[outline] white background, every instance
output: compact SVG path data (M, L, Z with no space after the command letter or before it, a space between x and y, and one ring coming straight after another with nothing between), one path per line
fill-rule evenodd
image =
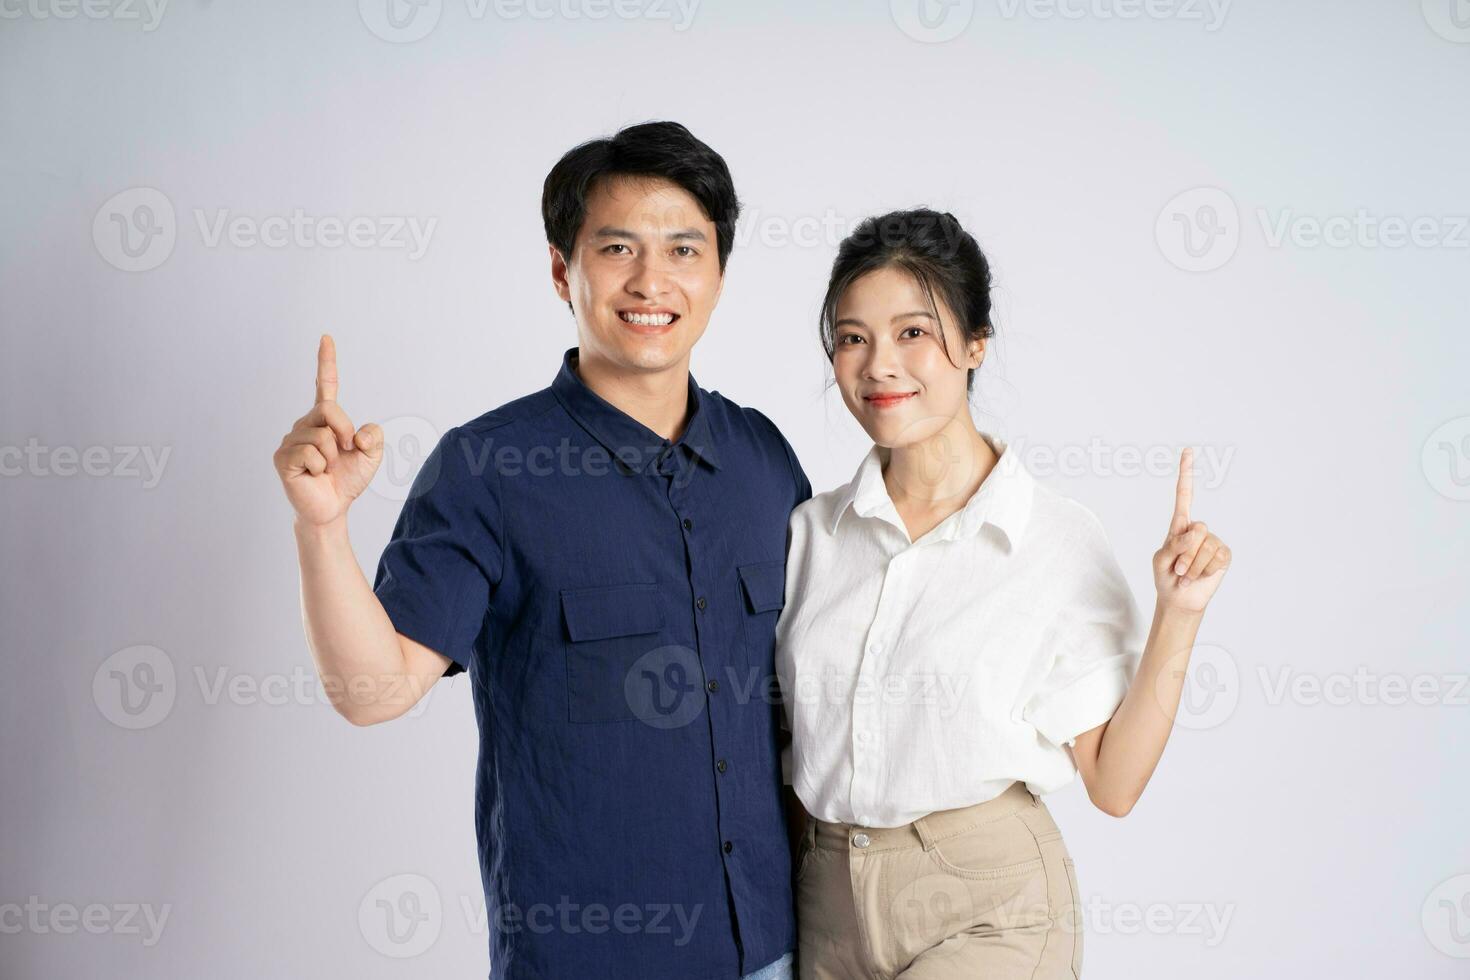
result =
M550 382L575 329L550 287L538 199L547 169L572 144L648 118L677 118L726 157L746 209L722 302L694 357L695 379L771 416L791 439L817 490L848 480L868 445L827 383L814 317L838 239L863 215L921 203L954 212L979 239L996 267L998 333L974 400L981 425L1024 447L1037 474L1102 517L1145 614L1154 602L1149 559L1167 529L1179 448L1197 447L1195 513L1234 548L1235 564L1203 623L1184 715L1143 799L1123 821L1091 809L1079 783L1048 799L1079 863L1088 980L1331 976L1451 978L1470 967L1470 792L1466 788L1470 477L1467 182L1470 9L1462 0L1239 2L1092 0L893 3L632 2L597 19L585 0L500 5L432 0L389 23L384 3L194 2L80 9L59 0L0 0L0 433L4 674L0 705L0 976L435 977L485 975L486 939L472 816L476 736L466 677L439 685L416 715L370 729L351 728L311 691L289 512L269 457L309 402L317 334L338 339L342 403L357 423L392 420L391 473L352 510L353 540L370 575L422 446L444 429ZM299 209L308 221L366 219L374 242L362 248L290 236L281 247L209 237L221 217L245 230ZM387 936L376 901L409 890L431 914L406 944ZM422 255L377 239L397 216L433 226ZM148 681L158 689L142 716L121 707L116 676ZM166 233L130 258L115 221L149 222Z

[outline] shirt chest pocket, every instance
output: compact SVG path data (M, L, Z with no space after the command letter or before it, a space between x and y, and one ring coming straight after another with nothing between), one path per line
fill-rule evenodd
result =
M755 668L763 677L774 672L774 649L776 626L784 604L785 588L785 559L740 565L737 570L740 584L745 653L748 667Z
M650 699L638 686L651 677L657 687L665 684L668 673L687 672L687 666L663 640L665 624L658 586L649 583L566 590L560 592L567 676L569 721L587 723L620 721L641 717Z

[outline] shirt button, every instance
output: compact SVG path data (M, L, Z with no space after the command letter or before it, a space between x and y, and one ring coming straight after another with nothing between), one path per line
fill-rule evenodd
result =
M721 773L724 773L728 768L726 760L721 759L717 761L716 766L717 770Z
M692 519L685 518L682 522L683 528L687 531L692 530L693 524Z
M871 736L869 732L865 731L861 731L857 733L858 741L864 743L868 742Z
M872 643L869 648L869 652L874 655L880 655L883 651L883 647L881 643Z
M707 601L705 597L701 596L696 599L696 605L698 609L703 610L707 607Z
M707 682L707 690L712 693L718 691L719 687L718 680L712 679Z
M853 836L852 841L853 845L860 849L867 848L871 842L871 838L866 833L858 832Z
M727 839L723 844L723 849L724 853L728 854L732 852L733 848L733 843Z

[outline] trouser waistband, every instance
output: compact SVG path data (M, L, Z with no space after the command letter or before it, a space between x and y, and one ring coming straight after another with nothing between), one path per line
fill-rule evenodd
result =
M1040 798L1028 790L1024 782L1016 781L994 798L971 806L934 812L902 826L891 828L875 828L852 824L828 822L814 818L808 821L808 841L815 846L835 850L857 849L869 853L876 851L918 846L928 851L938 842L961 834L989 822L1005 818L1025 807L1040 806Z

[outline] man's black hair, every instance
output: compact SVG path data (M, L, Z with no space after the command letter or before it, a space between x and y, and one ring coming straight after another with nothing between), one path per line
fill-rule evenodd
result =
M586 141L565 153L547 175L543 189L542 212L547 240L570 263L576 237L585 219L587 198L598 179L617 176L665 178L690 193L716 227L717 253L722 274L732 247L740 206L726 162L718 153L692 135L684 125L670 121L654 121L625 127L612 136Z

